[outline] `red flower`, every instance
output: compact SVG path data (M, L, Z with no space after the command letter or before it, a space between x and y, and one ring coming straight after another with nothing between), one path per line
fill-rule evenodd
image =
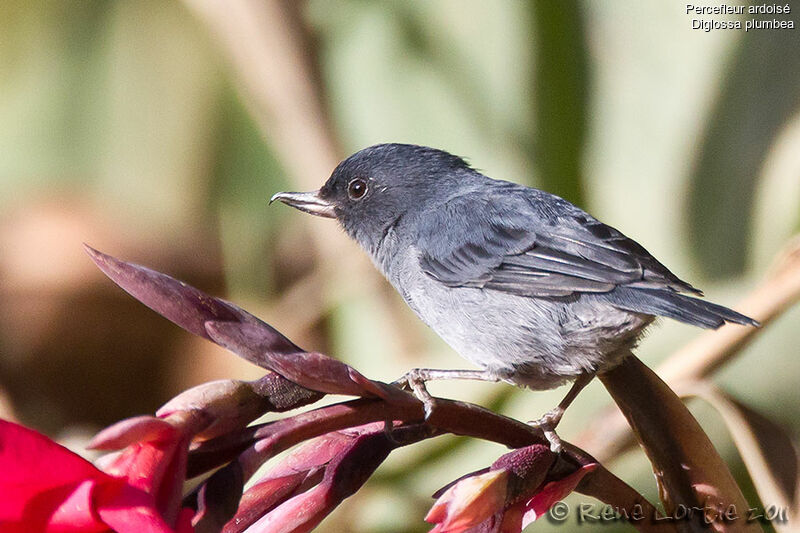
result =
M583 477L597 467L595 462L576 468L570 473L555 473L556 456L544 445L534 445L505 454L486 471L467 476L448 487L440 496L426 517L426 521L436 524L431 533L459 533L469 531L508 533L518 533L529 524L545 513L557 502L573 491Z
M432 532L440 533L447 532L458 533L469 529L482 523L504 509L507 497L508 479L508 473L502 470L494 470L482 474L466 477L448 488L436 502L424 519L429 522L437 524Z
M0 499L0 530L7 532L98 532L112 530L122 532L191 532L191 510L180 510L171 497L164 497L164 488L172 489L168 473L174 461L164 461L163 453L170 439L158 439L137 443L116 457L113 463L114 476L102 471L84 459L37 432L7 421L0 419ZM172 457L180 455L173 448Z

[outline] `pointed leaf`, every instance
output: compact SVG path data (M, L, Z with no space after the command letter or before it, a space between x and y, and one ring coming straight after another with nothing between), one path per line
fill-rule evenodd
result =
M746 510L749 506L727 466L697 422L680 399L657 375L630 353L621 364L599 377L629 422L652 464L660 490L660 494L668 515L672 514L679 505L704 508L709 502ZM736 522L737 529L744 531L762 531L758 523L741 520ZM710 527L717 530L726 527L726 522L713 522ZM697 520L686 525L699 525L703 518L698 515Z
M291 381L309 389L331 394L341 394L359 396L376 396L398 398L402 401L417 401L395 388L369 380L348 365L321 353L298 351L291 353L276 352L271 350L271 337L264 338L264 330L251 324L227 322L208 322L205 327L209 335L214 341L248 360L273 371Z
M787 510L789 516L796 520L800 512L800 465L797 449L784 429L736 400L709 383L699 382L682 387L681 392L702 398L715 408L723 419L746 466L762 502ZM795 526L775 520L772 524L776 531L788 531Z
M161 315L195 335L210 339L204 326L207 321L224 321L248 323L261 330L260 336L263 342L269 341L270 349L277 352L292 353L302 350L272 327L232 303L210 296L191 286L167 275L136 264L125 262L105 254L85 245L86 251L95 263L109 278L134 297Z
M304 351L275 329L232 303L210 296L195 288L164 274L139 265L122 261L85 245L86 251L99 268L112 280L127 292L152 309L191 333L212 340L204 326L208 321L246 323L257 333L262 348L274 353L295 353ZM264 411L283 411L311 403L319 399L319 395L281 378L266 376L257 384L263 388L262 394L267 402Z

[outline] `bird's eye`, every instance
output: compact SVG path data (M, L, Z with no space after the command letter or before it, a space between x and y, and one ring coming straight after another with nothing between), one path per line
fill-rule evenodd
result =
M348 194L351 199L356 200L360 199L366 194L368 189L367 183L364 179L356 178L349 182L348 187Z

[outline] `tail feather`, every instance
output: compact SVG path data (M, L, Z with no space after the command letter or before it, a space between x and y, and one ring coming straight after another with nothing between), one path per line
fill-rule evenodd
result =
M760 326L758 322L744 315L720 305L688 296L666 289L655 289L624 287L617 287L616 289L604 295L606 300L613 305L622 309L634 312L667 317L695 326L711 329L717 329L727 322L755 326Z

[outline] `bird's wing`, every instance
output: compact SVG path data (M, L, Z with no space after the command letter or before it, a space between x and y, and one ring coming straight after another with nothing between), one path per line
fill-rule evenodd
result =
M574 293L595 292L608 292L621 285L645 288L656 288L699 293L695 288L679 279L638 244L613 228L602 223L562 199L534 189L515 187L510 191L487 194L470 193L454 198L426 214L424 226L419 227L417 243L420 265L425 273L447 286L487 288L532 297L568 296Z

